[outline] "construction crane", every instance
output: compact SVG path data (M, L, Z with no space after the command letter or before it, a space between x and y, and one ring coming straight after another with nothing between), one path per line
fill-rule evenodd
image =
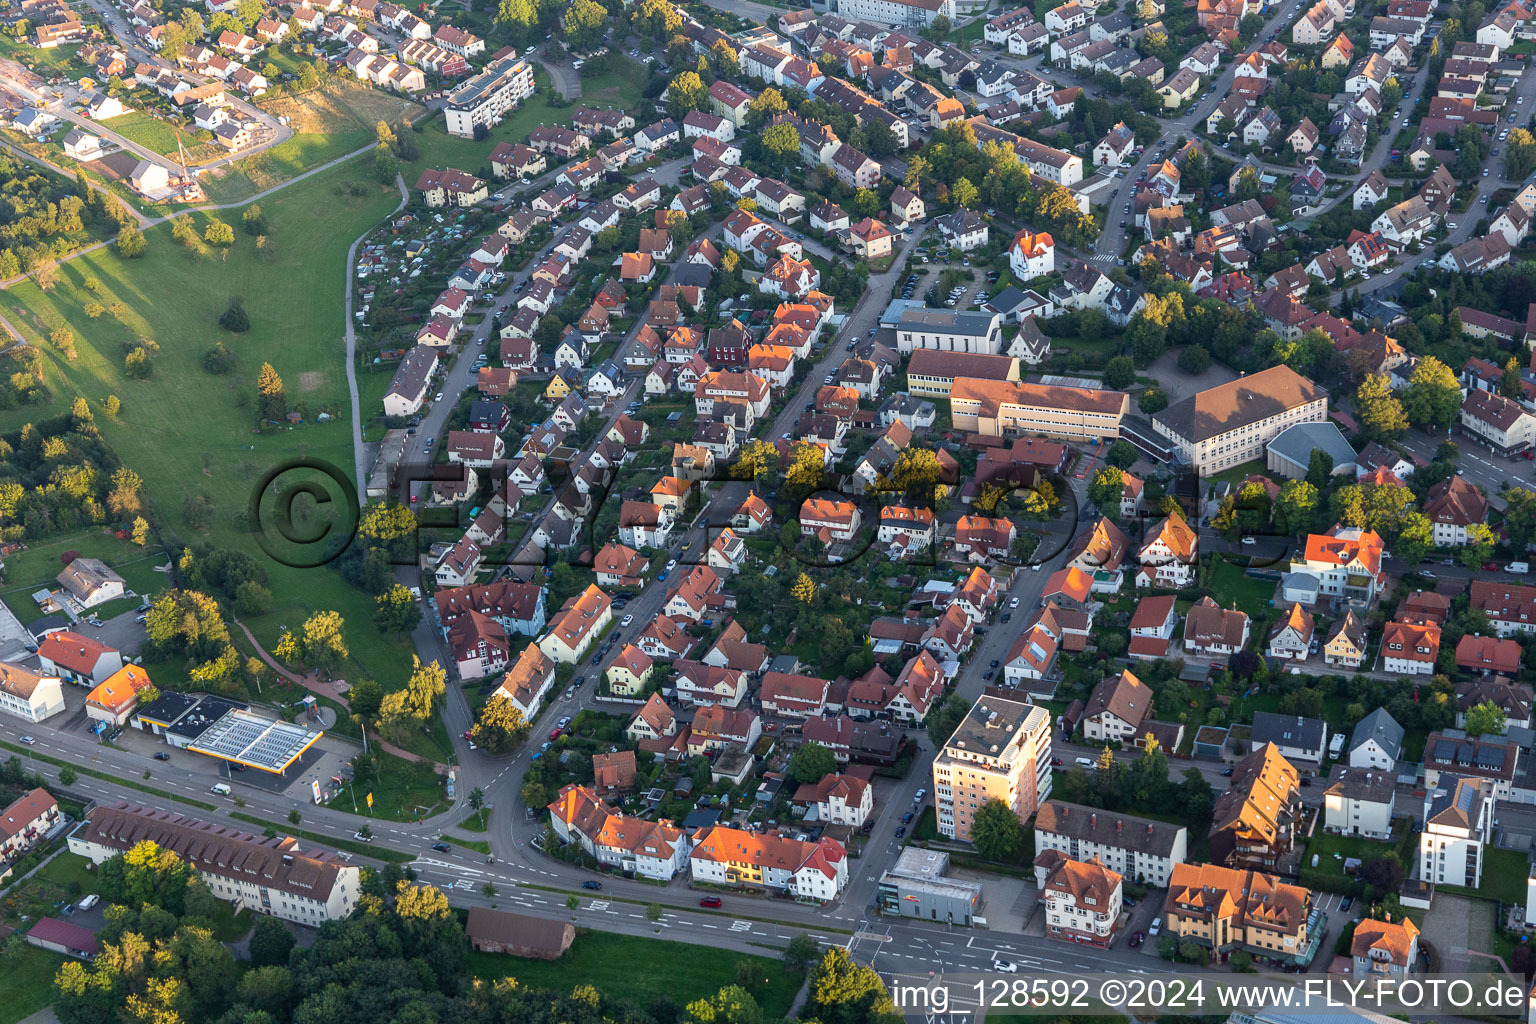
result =
M180 198L185 202L202 202L207 198L195 177L191 175L188 169L184 149L179 131L177 131L178 157L181 173L177 182Z

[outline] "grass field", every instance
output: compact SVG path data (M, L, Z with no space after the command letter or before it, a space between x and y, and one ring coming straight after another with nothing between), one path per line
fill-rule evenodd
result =
M1508 905L1523 905L1531 866L1530 856L1527 852L1485 846L1481 885L1475 889L1445 885L1436 886L1441 891L1501 902Z
M162 119L141 111L131 111L122 115L101 122L103 126L154 152L162 154L173 154L177 152L177 131ZM184 145L190 148L211 139L211 133L194 127L183 131L181 138Z
M53 980L59 968L66 960L65 956L23 944L15 955L7 958L4 965L6 998L0 1001L0 1024L13 1024L52 1004L54 999Z
M403 684L409 670L409 643L378 635L370 622L374 602L327 568L297 570L267 559L244 522L254 480L271 468L300 455L329 461L350 479L353 465L344 361L342 296L346 250L352 239L394 209L399 195L372 182L360 163L319 174L262 203L270 241L263 255L239 228L239 211L225 211L222 219L237 226L237 239L224 260L213 254L200 259L171 239L168 225L150 230L147 257L125 262L109 248L61 266L57 288L47 294L28 282L6 291L0 299L16 326L38 344L53 327L68 322L80 338L79 356L72 364L58 360L45 342L51 403L0 413L0 430L13 432L29 421L66 413L77 394L97 408L109 393L123 400L119 417L97 416L104 437L144 480L146 496L167 547L199 539L262 556L271 578L274 610L247 623L269 649L286 626L298 626L310 611L333 609L343 613L354 662L341 675L373 674L389 689ZM289 406L303 412L304 424L269 433L255 432L254 378L263 361L270 361L284 379ZM160 348L150 380L130 380L122 373L124 344L153 338ZM243 295L253 327L247 334L228 335L215 322L231 295ZM202 370L203 355L216 338L226 340L240 362L234 373L215 377ZM210 497L216 511L207 533L191 530L182 517L183 500L199 493ZM127 306L121 322L109 315L92 320L82 312L88 298ZM209 218L197 213L193 223L200 236ZM330 424L314 422L322 410L333 415ZM84 287L88 277L99 283L95 295Z
M1267 615L1269 602L1275 591L1275 581L1249 578L1245 575L1243 567L1222 557L1214 557L1211 579L1211 596L1224 607L1236 607L1254 617Z
M306 170L374 143L377 122L382 119L393 125L421 114L424 108L407 98L385 90L375 89L338 79L319 89L298 95L285 95L262 101L260 106L273 116L288 117L294 136L275 147L222 167L202 178L205 191L214 202L235 202L290 179Z
M490 979L514 977L522 987L568 991L575 983L590 984L608 998L637 1000L642 1005L662 996L684 1005L698 998L714 995L720 988L736 983L737 964L748 963L760 969L762 981L751 989L768 1021L784 1017L802 980L799 972L787 972L779 959L715 949L710 952L690 944L601 932L579 931L572 946L557 962L533 961L486 953L470 953L470 971L473 976Z
M41 614L30 595L41 587L54 585L54 579L63 566L61 555L72 550L82 556L102 559L124 578L129 588L139 595L152 595L167 587L167 576L153 568L168 561L158 547L147 550L99 529L92 530L30 544L26 550L7 555L5 565L5 589L0 594L7 606L25 623ZM102 607L104 619L118 610L116 601ZM128 605L138 604L137 598L125 599Z

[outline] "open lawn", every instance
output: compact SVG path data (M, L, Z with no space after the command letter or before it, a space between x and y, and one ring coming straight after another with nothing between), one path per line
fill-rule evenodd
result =
M1324 832L1319 828L1310 839L1302 862L1301 877L1303 884L1333 892L1352 893L1357 891L1359 884L1354 876L1345 874L1345 859L1358 858L1363 866L1378 857L1395 853L1406 868L1412 864L1415 851L1410 848L1415 834L1407 818L1393 821L1393 838L1389 841L1377 841L1354 836L1343 836ZM1310 863L1314 854L1318 859L1317 867L1313 868Z
M311 168L375 143L376 125L381 119L393 125L422 114L424 107L398 94L338 79L308 93L288 94L261 101L260 106L275 117L287 117L294 136L276 146L216 170L203 178L204 189L214 202L235 202L290 179ZM372 168L359 165L361 174L369 174Z
M105 396L115 393L123 403L119 416L96 415L104 437L144 480L145 494L161 543L173 550L196 541L251 552L269 571L273 610L246 622L269 650L286 626L298 627L311 611L333 609L342 613L353 659L339 673L343 678L369 674L391 689L403 685L409 671L409 644L404 639L378 635L371 622L373 598L346 584L332 568L292 568L265 556L247 528L246 515L254 480L298 456L328 461L350 479L353 465L344 362L342 302L345 254L350 241L395 208L399 194L370 181L363 163L352 163L313 177L262 203L269 242L262 253L239 227L239 210L220 214L238 233L226 259L211 251L200 258L174 241L166 224L147 232L148 254L138 261L123 260L108 248L61 266L55 289L46 293L27 282L0 296L9 319L44 351L51 402L0 413L0 431L15 431L28 421L65 414L76 396L85 396L98 411ZM265 433L255 431L254 379L263 361L270 362L284 379L288 405L303 414L304 423ZM152 338L159 348L149 380L131 380L123 374L124 345ZM253 329L239 336L223 332L216 320L233 294L243 296ZM203 355L215 340L225 340L239 361L235 372L217 377L203 370ZM68 323L79 337L79 357L66 364L43 339L53 327ZM193 530L182 516L185 498L206 494L215 509L208 530ZM93 320L82 311L88 300L124 304L121 320L107 313ZM211 218L195 213L192 224L200 236ZM320 412L330 413L331 423L316 423Z
M53 980L59 968L66 960L65 956L23 944L14 955L7 957L4 963L5 985L5 999L0 1001L0 1024L13 1024L52 1004L54 999Z
M1439 891L1502 902L1507 905L1524 905L1527 883L1531 869L1530 855L1526 852L1485 846L1481 885L1475 889L1446 885L1436 886Z
M1213 557L1211 575L1210 595L1223 607L1236 607L1254 617L1267 615L1270 600L1274 594L1276 583L1270 580L1247 577L1242 566L1221 557Z
M100 122L104 127L119 134L145 148L160 154L173 154L177 152L177 131L165 121L153 115L140 111L130 112ZM211 134L195 127L184 131L182 136L183 144L189 147L210 140Z
M95 891L95 874L91 862L88 858L65 851L54 857L33 877L43 879L64 889L74 895L85 895ZM72 884L79 888L71 888Z
M26 549L7 556L4 569L5 588L0 597L22 622L28 622L38 617L40 612L30 595L39 589L56 587L55 578L63 567L62 554L73 551L79 556L99 558L115 569L137 595L154 595L167 587L167 575L155 571L155 566L166 564L167 558L159 547L142 548L101 529L90 529L85 531L29 544ZM96 610L105 618L139 602L137 598L128 598L123 603L111 602Z
M360 773L349 787L341 788L328 805L337 809L352 811L355 805L357 813L384 820L399 821L415 821L439 812L443 796L443 782L430 765L392 757L375 758L376 771ZM427 742L420 745L423 756L445 757L446 753ZM369 792L373 797L373 807L369 809L366 802ZM419 744L401 744L415 750Z
M704 956L702 948L689 944L610 933L579 930L572 947L556 962L534 961L487 953L470 953L470 974L488 979L515 977L522 987L568 991L574 983L590 984L609 999L632 999L643 1005L663 996L681 1005L717 993L721 987L737 983L737 965L746 962L760 969L762 981L750 990L763 1009L766 1020L784 1017L801 982L801 973L788 971L776 957L757 956L718 949Z
M615 56L610 65L603 73L582 77L582 103L588 105L598 104L627 109L640 99L642 90L650 74L649 69L641 62L625 57Z

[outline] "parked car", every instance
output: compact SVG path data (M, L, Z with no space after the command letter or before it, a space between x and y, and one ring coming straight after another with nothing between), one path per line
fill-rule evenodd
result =
M602 884L600 881L592 880L587 880L582 883L582 887L589 890L598 891L602 889Z
M1133 949L1138 948L1143 944L1145 937L1144 933L1138 930L1129 938L1128 946Z
M1220 773L1223 777L1231 777L1234 773L1234 768L1228 767Z
M904 814L901 820L903 824L910 824L915 814L910 811Z
M906 826L898 826L894 834L895 838L900 838L904 837L907 831Z
M170 760L170 756L168 752L162 751L156 753L154 756L157 761L166 762Z

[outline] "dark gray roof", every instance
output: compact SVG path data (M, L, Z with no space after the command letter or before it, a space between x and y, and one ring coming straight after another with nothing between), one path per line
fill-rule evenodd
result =
M1294 464L1303 467L1309 466L1311 452L1316 449L1326 452L1332 459L1336 469L1353 464L1357 454L1334 422L1297 423L1286 429L1268 443L1268 450L1275 452Z
M1369 740L1375 740L1385 753L1395 760L1400 756L1401 745L1404 735L1404 728L1384 709L1378 707L1361 720L1353 730L1348 749L1353 752Z
M1036 830L1164 857L1170 856L1180 833L1186 832L1184 826L1048 799L1038 810L1035 825Z
M1254 714L1251 737L1251 746L1256 749L1271 741L1281 747L1296 748L1311 751L1321 751L1326 744L1327 725L1323 720L1261 711Z

